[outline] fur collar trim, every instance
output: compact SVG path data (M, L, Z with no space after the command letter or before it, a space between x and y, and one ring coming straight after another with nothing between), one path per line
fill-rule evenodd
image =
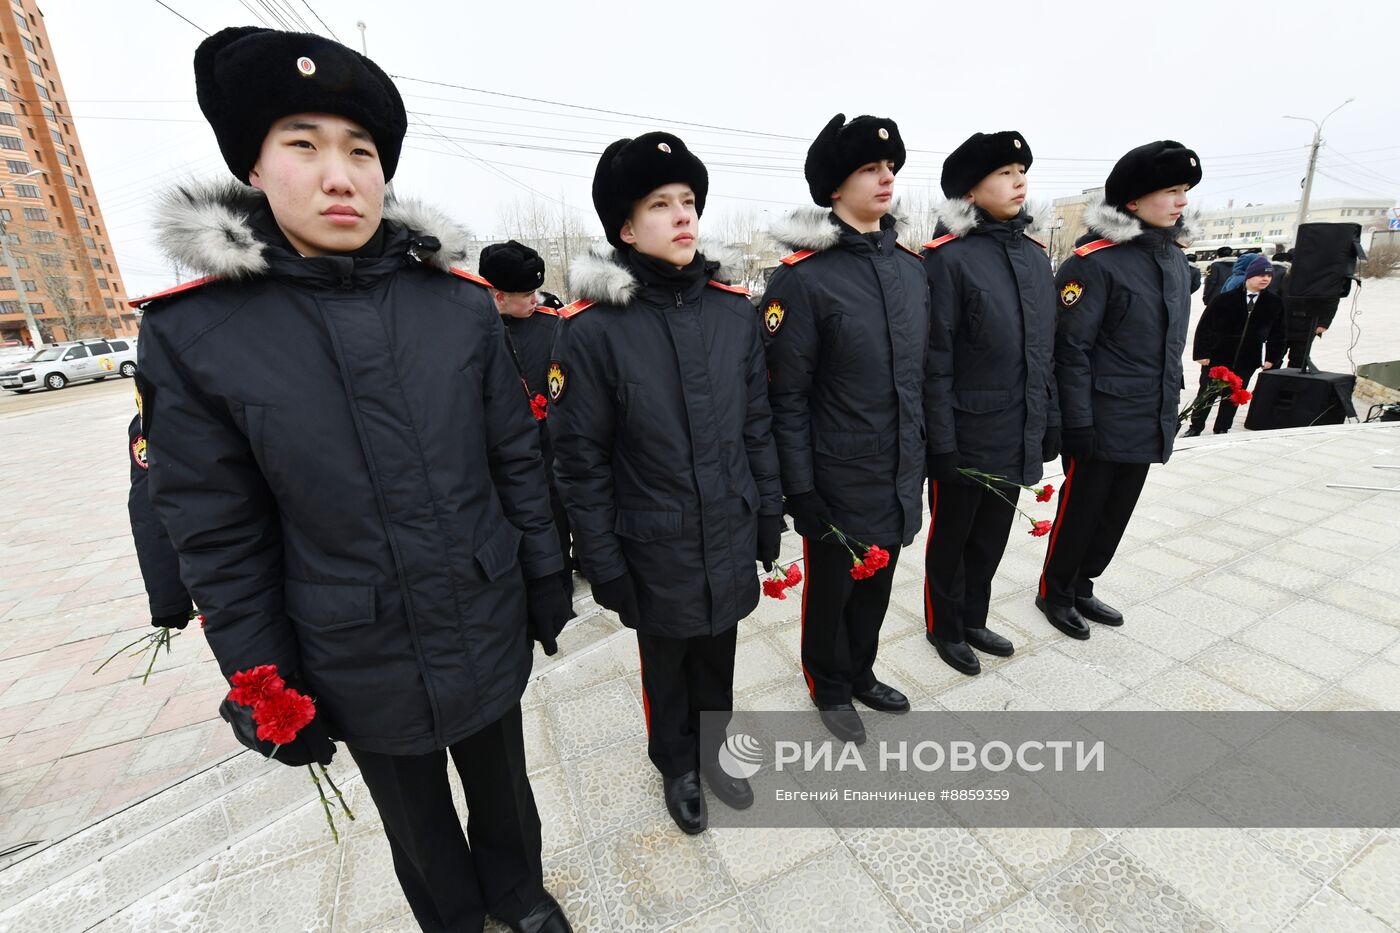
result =
M201 274L233 279L252 277L267 273L268 265L265 253L267 245L257 237L248 218L265 205L265 196L256 189L231 181L181 183L163 193L158 200L155 226L158 241L165 255L181 266ZM423 255L423 262L443 270L466 261L469 232L439 209L415 199L400 199L387 196L383 218L418 235L437 237L442 247L435 253Z
M810 250L818 252L832 248L840 241L841 231L831 219L831 212L825 208L808 207L798 209L775 223L770 229L769 234L779 244L792 251ZM922 244L909 242L907 238L912 234L905 214L897 207L890 212L898 241L916 253Z
M587 253L571 263L568 274L569 289L576 299L587 300L602 304L625 306L635 297L641 285L630 269L620 262L617 250L607 245L599 244L591 247ZM721 244L717 241L705 239L702 235L698 250L707 261L720 263L712 277L724 283L736 283L743 277L743 252L739 247Z
M979 220L974 204L961 198L949 198L935 205L933 209L936 220L947 232L959 237L965 237L977 227Z
M1084 219L1088 229L1116 243L1128 243L1143 233L1143 227L1133 215L1105 203L1100 193L1090 200L1085 210ZM1188 244L1200 235L1199 210L1190 209L1183 213L1175 240L1182 245Z

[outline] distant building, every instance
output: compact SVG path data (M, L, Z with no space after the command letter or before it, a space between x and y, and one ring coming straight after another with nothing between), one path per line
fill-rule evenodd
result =
M1298 202L1274 202L1230 207L1202 212L1200 220L1202 235L1196 239L1194 246L1213 248L1269 247L1276 243L1292 244L1298 210ZM1331 198L1311 200L1306 222L1348 222L1361 224L1364 242L1370 237L1370 230L1387 227L1395 203L1394 199L1376 198Z

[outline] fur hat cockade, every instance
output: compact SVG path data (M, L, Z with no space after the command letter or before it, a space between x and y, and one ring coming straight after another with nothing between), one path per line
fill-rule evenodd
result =
M229 170L245 184L266 136L276 120L297 113L325 113L344 117L362 126L375 141L386 182L394 176L407 126L406 112L398 90L383 70L368 58L336 42L317 35L279 31L257 27L227 27L204 40L195 51L194 64L197 101L211 126Z
M1016 131L1002 131L988 134L975 133L955 149L944 161L941 176L941 188L946 198L960 198L967 194L984 178L1003 166L1019 163L1030 169L1033 159L1031 150L1023 135Z
M708 174L704 165L677 136L663 132L651 132L635 138L618 139L605 149L596 167L592 188L593 202L609 243L620 250L625 246L620 236L621 228L630 216L635 202L666 184L679 183L688 184L696 197L696 215L703 214L708 187Z
M534 292L545 280L545 262L535 250L516 241L512 240L503 243L491 244L481 251L477 272L495 288L503 292L515 293Z
M1134 148L1120 158L1111 171L1105 183L1105 202L1114 207L1124 208L1129 202L1152 192L1182 184L1193 187L1199 183L1203 175L1199 158L1194 151L1173 140L1159 140Z
M862 115L846 123L844 114L837 113L827 124L809 147L804 167L804 172L813 201L820 207L832 206L832 193L859 167L868 163L887 159L893 161L896 174L906 161L906 151L896 123L892 119Z

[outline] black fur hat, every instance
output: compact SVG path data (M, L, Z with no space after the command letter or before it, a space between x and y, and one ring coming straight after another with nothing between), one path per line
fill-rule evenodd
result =
M1160 140L1134 148L1120 158L1111 171L1105 183L1105 202L1112 206L1122 208L1129 202L1149 193L1180 184L1195 187L1203 177L1199 158L1194 151L1173 140Z
M704 165L677 136L663 132L651 132L635 138L618 139L605 149L596 167L592 188L593 202L609 243L620 250L625 245L620 237L621 226L627 221L636 202L658 188L671 183L687 183L695 194L697 215L703 214L708 187L708 174Z
M959 198L965 195L984 178L1003 166L1019 162L1029 170L1033 159L1030 147L1021 133L1014 131L1002 131L989 134L975 133L955 149L944 161L941 176L941 188L947 198Z
M480 253L478 271L494 288L504 292L516 293L533 292L543 283L545 276L545 263L535 250L516 241L511 241L489 245Z
M805 175L813 201L821 207L831 207L831 195L851 173L864 164L887 159L894 161L894 172L898 172L906 160L906 150L897 126L893 120L865 115L858 116L846 124L844 114L837 113L827 124L809 147L804 168Z
M327 113L347 118L367 129L375 143L386 181L395 173L407 124L405 108L395 85L373 61L341 44L317 35L272 30L259 27L228 27L205 39L196 50L194 62L197 101L213 130L229 170L245 184L273 122L296 113Z

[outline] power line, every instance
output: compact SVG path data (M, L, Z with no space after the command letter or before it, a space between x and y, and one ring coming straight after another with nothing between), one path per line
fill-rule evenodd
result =
M310 4L307 0L302 0L302 2L312 14L315 18L330 34L337 42L341 41L336 33Z
M162 0L155 0L156 3L179 18L198 30L206 36L211 34L202 27L192 21L176 10L169 6Z

